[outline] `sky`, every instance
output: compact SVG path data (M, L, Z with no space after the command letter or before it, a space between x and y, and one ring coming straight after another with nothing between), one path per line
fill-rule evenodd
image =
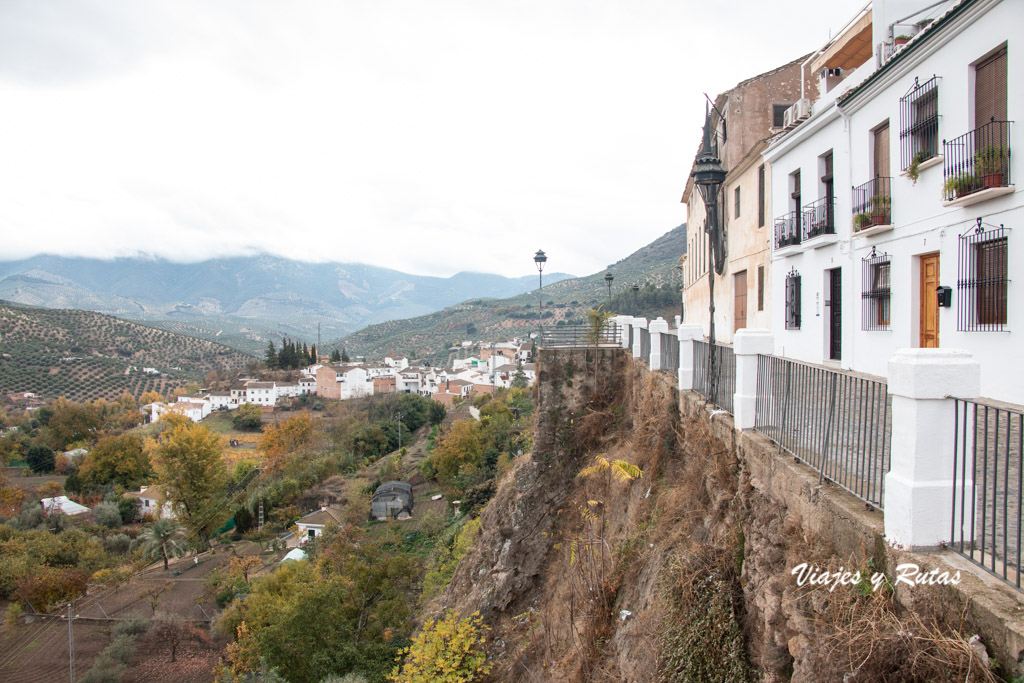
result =
M185 262L265 252L305 261L361 262L424 275L446 276L468 270L519 276L535 272L532 257L537 248L548 253L547 272L592 274L650 242L687 219L680 199L703 123L705 97L819 48L864 5L858 0L791 0L780 6L758 0L342 0L1 0L0 22L0 261L43 253L104 258L141 255Z

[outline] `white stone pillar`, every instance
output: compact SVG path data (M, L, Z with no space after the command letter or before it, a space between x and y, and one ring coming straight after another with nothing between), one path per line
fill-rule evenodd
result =
M682 323L682 319L680 315L677 315L673 317L675 322L675 327L678 328L680 327Z
M773 338L769 330L744 328L737 331L733 338L733 349L736 367L736 382L734 398L734 427L739 430L754 428L757 393L757 354L771 354L773 350Z
M653 371L662 369L661 333L667 333L669 327L667 322L663 318L659 317L650 323L648 327L651 337L649 367Z
M633 344L632 353L634 358L640 357L641 353L641 336L640 329L647 329L648 322L646 318L640 317L634 317L632 325L633 329Z
M692 390L694 369L693 364L693 341L704 338L701 326L697 324L681 324L677 331L679 342L679 369L678 373L679 391L686 391Z
M630 348L629 337L629 331L633 320L632 316L618 315L613 318L613 319L619 327L621 348Z
M892 430L890 471L886 474L883 503L885 536L890 543L909 549L933 548L947 540L950 532L954 490L955 404L951 397L974 399L980 394L980 366L967 351L947 349L901 349L890 359L888 367L888 392L892 397ZM962 482L965 491L973 500L973 481Z

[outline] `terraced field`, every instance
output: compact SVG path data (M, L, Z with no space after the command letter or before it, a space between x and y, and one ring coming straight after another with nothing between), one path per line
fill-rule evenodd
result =
M63 395L72 400L115 399L126 391L137 397L150 390L166 393L191 381L201 380L212 369L235 370L243 367L254 358L224 345L145 326L94 312L63 309L44 309L0 303L0 394L30 391L48 399Z

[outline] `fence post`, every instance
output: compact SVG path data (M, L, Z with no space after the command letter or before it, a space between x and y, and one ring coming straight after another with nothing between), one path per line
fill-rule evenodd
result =
M677 333L679 341L679 369L678 373L679 391L692 391L694 370L693 363L693 340L703 339L702 327L698 324L684 324L679 326Z
M947 349L901 349L890 359L888 367L888 392L892 397L892 433L890 470L885 476L883 499L885 536L890 543L908 549L934 548L948 539L953 510L955 429L955 403L951 397L974 399L980 394L980 366L967 351Z
M632 316L623 315L619 315L613 318L620 327L621 340L620 341L622 348L630 348L629 339L629 331L631 327L633 319Z
M733 349L735 360L735 368L734 425L737 430L754 428L757 393L757 354L771 354L773 350L773 338L770 330L745 328L737 331L733 339Z
M648 327L650 334L650 342L651 348L649 362L650 370L655 371L660 370L662 366L661 333L667 333L669 328L668 324L663 318L660 317L650 322Z
M647 318L641 317L634 317L632 322L633 330L633 345L632 354L635 359L641 356L641 338L640 329L646 329L648 324Z

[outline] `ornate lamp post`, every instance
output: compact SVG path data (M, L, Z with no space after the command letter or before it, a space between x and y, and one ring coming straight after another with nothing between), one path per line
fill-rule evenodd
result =
M610 270L605 273L604 278L607 285L608 291L608 295L609 301L611 298L611 288L614 277Z
M542 292L542 274L544 266L547 260L547 257L543 250L538 250L535 255L534 259L539 275L538 301L539 305L539 312L542 316L543 311Z
M704 127L702 148L696 160L691 174L703 200L706 215L705 231L708 235L709 262L712 266L709 270L709 309L710 313L709 334L709 396L715 396L716 377L715 372L715 323L714 280L715 274L721 275L724 271L725 247L722 228L719 222L719 194L727 173L723 167L720 160L710 114L706 107L706 118Z

